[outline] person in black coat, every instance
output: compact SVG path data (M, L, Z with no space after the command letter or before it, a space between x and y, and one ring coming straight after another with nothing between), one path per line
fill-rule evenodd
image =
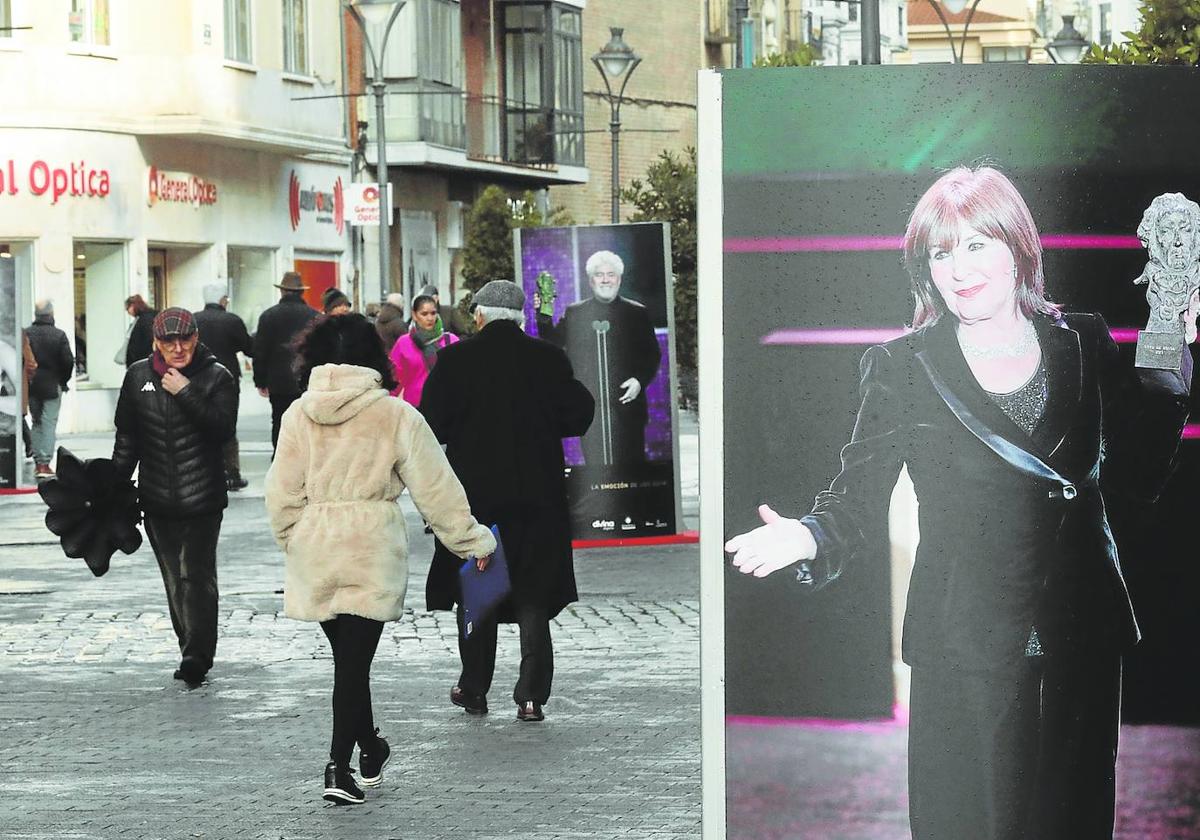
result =
M645 462L645 429L648 419L646 389L657 373L661 358L661 351L648 312L642 304L619 295L624 269L623 260L611 251L599 251L588 258L585 268L594 296L568 307L559 323L555 325L550 316L539 312L537 319L539 335L564 348L579 376L597 401L596 421L580 442L587 465L615 465Z
M867 350L861 365L861 408L838 475L805 517L789 519L762 505L762 526L726 542L738 570L761 577L795 564L799 581L817 589L838 577L845 563L868 547L884 551L889 496L902 466L907 466L919 507L920 538L908 593L901 650L912 668L909 734L909 803L913 840L989 840L1112 839L1122 656L1140 637L1106 514L1106 504L1143 505L1156 498L1170 474L1187 414L1192 371L1191 353L1184 351L1182 371L1130 369L1099 315L1065 313L1044 298L1040 239L1027 206L1011 182L995 169L959 167L940 178L917 203L905 237L905 254L917 302L912 333ZM1188 314L1188 340L1195 340L1196 299Z
M127 368L137 361L148 358L153 350L153 344L152 325L157 312L148 305L140 294L133 294L125 300L125 307L127 314L135 320L130 329L126 346L125 363Z
M26 334L36 365L28 386L29 413L32 419L31 439L36 476L48 478L54 474L50 466L56 447L56 429L61 401L61 394L65 392L74 369L74 359L66 333L54 325L53 304L49 299L35 302L35 317Z
M205 305L203 310L193 313L202 343L214 354L219 362L233 374L236 383L241 381L242 372L237 355L240 351L248 358L253 356L252 341L243 321L239 316L226 310L229 300L224 284L207 284L203 290ZM249 484L241 475L239 444L236 435L226 443L223 453L228 490L239 491Z
M182 308L170 308L158 314L153 323L154 350L150 358L135 363L128 369L120 391L115 416L116 435L112 459L118 479L128 479L139 466L138 493L146 531L163 576L172 622L183 657L174 677L198 684L213 665L217 638L217 603L216 549L223 513L228 500L221 450L236 431L239 391L232 375L200 341L192 314Z
M584 385L575 378L564 351L522 332L524 293L512 282L495 280L482 287L472 301L478 335L442 349L424 387L420 409L439 440L446 445L446 455L464 487L473 513L484 525L498 525L514 592L498 618L519 624L522 657L519 678L513 694L521 720L541 720L551 687L554 660L548 622L577 597L565 484L562 438L584 434L593 418L594 402ZM473 713L485 713L495 663L497 617L475 628L469 640L462 639L463 620L458 581L460 560L438 543L427 581L427 608L448 610L457 602L462 672L450 700Z
M281 301L261 313L254 338L253 357L253 378L260 395L269 398L272 411L272 446L276 446L282 415L300 395L301 389L294 367L295 356L291 343L308 324L320 314L305 302L301 294L308 289L298 272L286 272L276 288L281 290Z
M408 303L400 293L389 293L380 307L375 320L375 326L384 348L385 352L390 354L397 340L408 332L408 325L406 320L408 315Z

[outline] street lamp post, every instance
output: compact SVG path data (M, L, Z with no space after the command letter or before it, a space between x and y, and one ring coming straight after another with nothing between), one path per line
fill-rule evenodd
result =
M377 174L380 207L379 246L381 294L386 294L390 289L389 231L391 211L388 168L386 151L385 108L386 86L383 74L383 61L392 27L407 0L353 0L346 7L360 27L373 70L371 89L375 99L376 118ZM377 51L373 46L367 24L384 25L384 35Z
M1064 64L1072 64L1077 63L1088 45L1088 41L1073 27L1074 15L1062 15L1063 26L1051 42L1046 45L1047 52L1055 63Z
M611 221L615 224L619 222L619 195L620 191L619 158L620 108L627 83L642 59L622 40L623 28L610 27L611 39L591 60L599 71L606 88L606 98L610 106L611 114L610 123L612 160L611 165L612 182L611 189ZM621 79L620 90L614 96L612 84Z
M961 12L968 6L968 0L929 0L946 31L952 53L954 63L960 64L964 62L965 45L967 38L968 31L980 0L974 0L970 4L970 10L965 21L958 51L956 52L954 46L954 36L950 28L948 20L942 9L943 4L953 15Z

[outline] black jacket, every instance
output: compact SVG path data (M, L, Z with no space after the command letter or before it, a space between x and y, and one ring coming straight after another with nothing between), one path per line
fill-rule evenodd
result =
M126 352L125 364L127 368L139 360L147 359L153 351L153 322L158 311L148 308L136 317L129 336Z
M1169 475L1186 417L1191 374L1189 353L1184 374L1129 369L1100 316L1072 313L1059 322L1034 318L1049 382L1045 414L1030 437L979 387L958 345L952 317L866 352L862 360L861 406L850 443L842 451L842 470L803 521L819 545L813 571L817 584L833 579L853 553L878 540L886 526L889 497L901 465L907 465L918 502L920 540L910 583L903 635L903 653L906 662L983 669L1020 659L1033 626L1047 655L1127 648L1140 637L1106 517L1105 502L1154 499Z
M404 310L395 306L389 302L383 302L376 318L375 327L384 345L385 352L390 353L397 340L408 332L408 326L406 322L406 314Z
M485 525L499 524L516 600L545 606L553 615L577 598L564 474L562 438L585 433L592 420L595 402L573 373L564 352L548 343L528 336L511 320L487 324L477 335L442 349L425 385L420 408L440 442L446 444L446 456L466 491L473 515ZM428 579L427 604L430 609L449 609L457 596L457 571L462 562L438 543Z
M293 368L294 355L289 346L292 341L319 313L307 305L299 294L285 294L277 304L263 311L259 318L253 346L253 377L256 388L267 388L271 395L286 396L299 394L301 390L298 379Z
M253 348L251 339L244 323L240 317L217 304L206 304L203 310L194 313L200 339L216 356L218 361L230 371L237 380L241 378L241 369L236 353L241 352L248 357L253 357Z
M227 507L227 493L221 446L235 434L238 409L238 388L233 377L201 343L190 365L181 371L191 382L175 396L163 390L161 377L153 368L150 359L137 362L127 371L118 399L115 419L116 431L113 460L119 478L128 478L139 463L139 498L143 510L148 514L178 518L188 518L214 513Z
M66 334L54 325L53 315L38 315L26 332L37 366L29 385L29 395L42 400L52 400L58 397L61 391L65 391L74 369L74 360Z

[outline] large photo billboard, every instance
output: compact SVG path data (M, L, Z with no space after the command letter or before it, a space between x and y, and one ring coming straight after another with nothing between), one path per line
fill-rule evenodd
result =
M24 386L20 333L17 317L17 296L15 262L7 246L1 246L6 253L0 260L0 489L14 489L18 482L18 467L23 463L18 451L21 424L21 390Z
M578 540L642 538L677 534L679 514L676 412L672 348L672 297L669 226L660 222L520 229L513 231L517 272L526 294L526 330L565 349L576 375L590 391L596 402L596 417L586 435L563 441L574 538Z
M720 236L719 254L701 263L702 495L719 500L702 518L703 557L726 570L706 587L704 610L724 608L724 656L706 662L706 684L723 677L728 837L1101 837L1114 820L1142 837L1157 824L1145 802L1170 803L1174 791L1200 781L1181 744L1197 746L1200 616L1190 596L1200 585L1190 524L1200 478L1200 426L1188 425L1190 357L1181 371L1136 369L1136 340L1150 317L1144 280L1159 273L1186 290L1174 321L1188 322L1188 278L1200 270L1200 159L1195 154L1197 73L1185 69L1019 66L769 69L726 73L710 84L702 107L715 129L701 145L701 231ZM1136 770L1156 763L1165 768L1151 792ZM1150 209L1157 196L1176 193L1178 212Z

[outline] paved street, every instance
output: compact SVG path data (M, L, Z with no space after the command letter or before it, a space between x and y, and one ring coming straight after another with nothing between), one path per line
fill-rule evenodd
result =
M221 631L216 664L207 684L190 691L170 677L179 658L155 561L147 543L134 556L117 555L107 576L95 579L80 560L67 560L40 521L45 509L37 496L0 498L0 787L0 838L288 838L692 838L700 833L699 781L698 552L696 545L579 551L575 559L582 598L555 621L556 687L543 724L518 723L509 696L519 660L515 628L503 628L489 716L472 719L447 701L458 670L453 615L424 611L424 580L433 543L405 497L411 544L411 583L403 620L387 625L372 674L376 720L394 748L384 783L361 806L334 808L319 798L328 745L332 661L320 627L282 617L282 558L266 528L261 490L269 449L262 416L243 418L243 461L252 487L233 498L223 526L220 549ZM685 426L685 519L695 528L695 423ZM76 436L62 442L84 457L109 454L106 436Z

